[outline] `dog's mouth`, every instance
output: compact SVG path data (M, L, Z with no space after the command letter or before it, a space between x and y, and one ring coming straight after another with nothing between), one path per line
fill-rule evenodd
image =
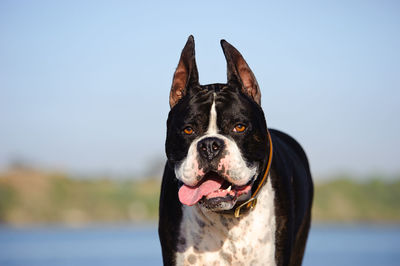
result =
M200 201L209 209L221 209L221 205L233 207L237 201L239 199L243 198L250 193L253 180L252 178L246 185L240 186L235 185L227 181L215 172L208 172L204 177L200 183L195 186L188 186L184 184L180 187L178 194L180 202L185 205L191 206L194 205Z

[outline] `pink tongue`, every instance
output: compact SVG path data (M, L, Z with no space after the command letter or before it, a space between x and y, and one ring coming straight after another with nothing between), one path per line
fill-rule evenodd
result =
M179 190L178 195L181 202L181 203L186 205L191 206L195 204L204 196L206 196L211 193L219 189L224 181L222 178L210 178L212 179L208 179L202 183L194 187L191 187L184 184Z

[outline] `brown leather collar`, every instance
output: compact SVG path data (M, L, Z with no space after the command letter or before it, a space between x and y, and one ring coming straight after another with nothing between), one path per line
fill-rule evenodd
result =
M270 133L267 128L268 139L270 147L269 156L267 166L265 171L263 177L258 185L258 186L251 196L250 199L241 204L235 208L234 215L237 218L239 218L241 213L244 210L248 211L252 209L256 206L257 200L257 196L267 179L268 174L270 170L272 162L273 150L273 146L271 137Z

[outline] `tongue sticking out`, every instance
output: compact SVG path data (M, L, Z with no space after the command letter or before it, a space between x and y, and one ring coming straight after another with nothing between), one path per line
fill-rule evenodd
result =
M186 205L191 206L195 204L204 196L206 196L211 193L219 189L222 185L224 181L222 178L215 177L211 177L206 180L198 185L193 187L188 186L184 184L179 190L178 195L181 202L181 203Z

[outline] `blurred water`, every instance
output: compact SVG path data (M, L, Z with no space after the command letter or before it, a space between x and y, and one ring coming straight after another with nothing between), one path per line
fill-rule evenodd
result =
M396 266L400 265L400 226L354 225L341 226L337 225L322 225L318 226L313 226L309 239L306 251L303 265L308 266L316 266L320 265L327 266L353 266L357 265L372 266Z
M7 227L0 227L0 266L83 266L94 265L98 266L161 265L161 255L156 226L123 226L95 226L77 229L61 227L47 227L18 229ZM383 265L394 266L400 264L400 227L364 226L319 225L313 227L310 236L303 265L308 266L332 265L351 266L357 265L374 266Z

